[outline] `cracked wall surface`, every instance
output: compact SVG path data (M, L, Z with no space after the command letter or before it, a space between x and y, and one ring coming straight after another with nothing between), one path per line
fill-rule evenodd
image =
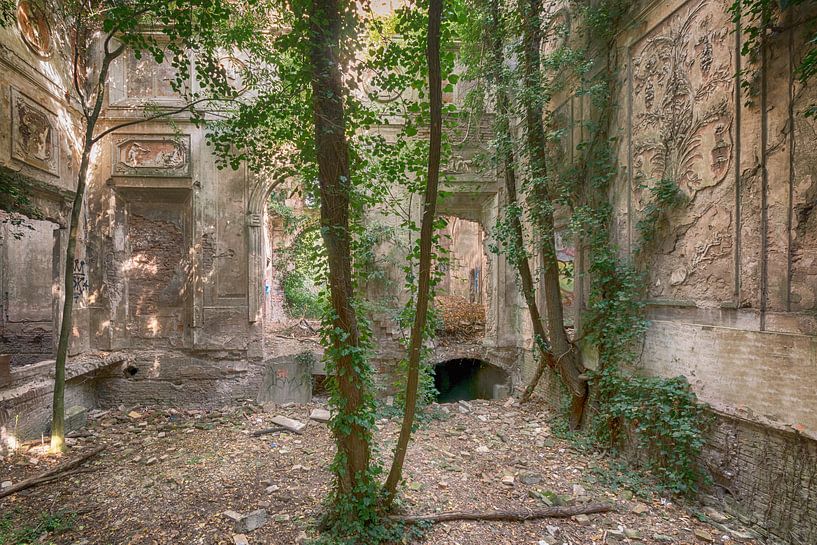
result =
M639 359L642 372L665 376L686 375L699 398L712 406L719 418L703 455L722 495L737 503L747 519L769 532L773 541L810 544L817 534L817 518L812 507L817 493L815 447L817 436L817 333L814 265L817 254L817 225L814 221L817 136L814 121L803 112L817 101L814 83L801 85L795 72L808 31L797 23L815 14L804 9L785 11L780 25L786 29L769 38L766 54L749 58L740 54L743 38L734 26L725 0L691 0L668 2L644 2L637 7L638 19L617 37L617 107L612 129L623 138L616 144L620 169L613 196L615 236L624 257L632 260L647 276L649 326ZM651 240L644 241L640 224L655 196L651 190L664 178L676 183L685 201L664 210Z

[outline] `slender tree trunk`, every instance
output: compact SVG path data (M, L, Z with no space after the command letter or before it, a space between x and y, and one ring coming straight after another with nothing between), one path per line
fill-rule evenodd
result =
M349 163L349 151L345 133L345 120L341 74L337 56L340 39L341 20L338 0L313 0L310 9L312 40L310 59L316 151L319 174L321 205L320 214L322 233L328 258L330 299L333 313L335 378L342 399L337 418L348 420L349 426L340 426L334 429L343 466L338 473L338 484L341 495L359 496L362 492L362 484L368 482L370 454L369 432L366 427L355 422L357 413L363 408L367 387L359 365L360 336L354 305L349 225L351 185Z
M440 31L442 12L442 0L430 0L426 57L428 63L430 103L430 128L429 159L420 237L419 280L414 320L411 331L404 415L392 465L385 486L387 509L391 506L399 483L415 417L420 363L428 310L432 257L432 245L438 192L442 134L442 87L440 61Z
M548 337L552 356L556 361L556 367L571 396L569 419L571 428L580 427L588 392L587 383L583 376L583 367L573 346L568 339L565 328L555 244L554 207L547 188L546 142L543 124L543 90L541 84L540 48L541 44L541 0L523 0L523 52L522 56L525 106L526 139L531 177L531 191L529 195L529 208L537 234L540 238L540 248L543 258L543 275L544 293L547 312ZM540 362L536 378L541 377L546 358ZM531 392L536 384L532 383L528 388Z
M64 450L64 413L65 369L72 328L73 294L73 270L80 219L87 180L91 151L93 147L92 136L94 128L92 124L87 127L86 135L68 229L69 233L65 255L63 289L64 298L59 339L57 347L52 412L50 451L56 453Z
M496 87L497 113L495 129L498 137L502 143L499 152L501 156L508 205L519 205L513 145L513 137L510 127L510 105L503 74L503 69L505 62L503 49L504 45L503 41L504 35L499 6L499 0L490 0L490 22L488 35L492 38L492 48L490 76ZM524 250L524 236L520 217L515 214L508 214L508 220L510 224L512 239L510 243L515 250L511 259L520 278L520 288L528 309L534 333L536 347L540 352L540 363L535 376L523 393L522 401L528 401L546 366L555 368L556 362L550 350L535 295L535 289L529 260Z

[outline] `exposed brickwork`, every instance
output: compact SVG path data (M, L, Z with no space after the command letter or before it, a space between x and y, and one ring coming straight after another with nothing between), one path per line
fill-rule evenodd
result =
M180 228L176 224L156 219L151 219L135 214L129 218L129 239L131 247L131 260L129 268L129 306L131 315L142 316L156 312L161 307L178 306L180 298L178 278L184 250L184 236Z
M0 324L0 353L12 354L11 366L21 366L52 358L54 354L53 325L49 322L31 322L27 323L8 323Z
M773 537L786 543L799 544L817 544L817 442L794 432L785 432L725 416L720 416L709 437L703 460L711 472L716 487L732 498L726 498L736 512L752 524L758 525Z

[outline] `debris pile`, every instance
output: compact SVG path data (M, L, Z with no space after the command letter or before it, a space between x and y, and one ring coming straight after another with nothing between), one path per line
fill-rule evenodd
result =
M438 335L463 340L473 340L483 336L485 329L485 309L483 305L478 303L471 303L461 297L440 295L435 298L435 306L438 310L441 322L438 331Z
M32 531L32 521L62 516L66 523L53 530L38 527L36 542L96 545L116 543L168 545L182 543L206 543L232 545L303 544L311 538L334 479L328 469L335 451L331 428L322 422L333 415L324 403L267 405L246 401L222 408L190 409L141 406L88 411L88 425L68 439L69 451L62 457L47 456L47 443L29 442L0 459L0 488L5 490L55 469L63 476L0 498L0 542L20 542L5 538ZM647 481L621 476L602 453L582 451L552 432L548 411L543 405L474 400L455 404L433 404L427 409L437 416L419 427L408 450L401 497L404 517L429 517L451 521L433 525L420 545L564 545L644 545L683 544L758 545L758 539L718 505L689 504L650 488ZM392 450L402 421L397 417L377 419L375 440L384 453ZM543 510L574 516L517 522ZM491 520L465 520L473 513L497 513ZM594 512L594 504L612 505L611 512ZM87 459L67 472L65 464Z

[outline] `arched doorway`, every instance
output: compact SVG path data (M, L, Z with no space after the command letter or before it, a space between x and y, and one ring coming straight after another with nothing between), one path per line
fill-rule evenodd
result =
M499 367L478 359L464 358L446 360L436 364L434 370L435 387L437 391L437 401L441 403L448 403L462 400L483 399L495 399L507 396L510 388L510 376L506 371Z

